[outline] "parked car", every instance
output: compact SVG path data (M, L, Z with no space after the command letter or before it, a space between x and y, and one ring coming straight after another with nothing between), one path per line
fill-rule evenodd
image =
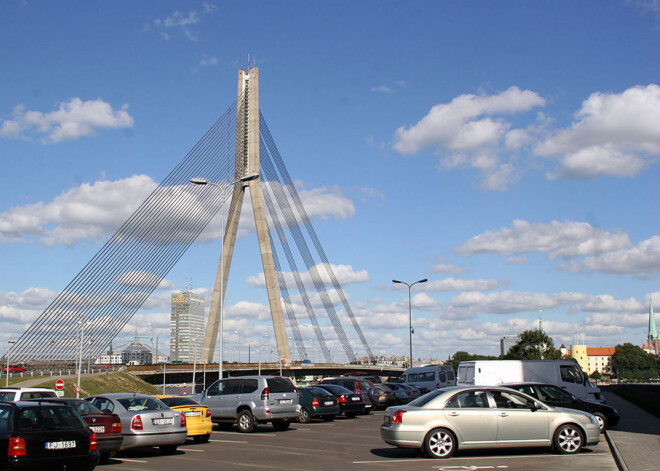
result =
M124 450L145 447L158 447L162 454L174 454L178 446L186 441L187 436L185 415L171 409L161 401L149 395L130 393L107 393L84 398L103 412L117 414L121 421L123 440L120 450Z
M0 401L9 401L13 402L28 399L51 398L56 398L57 396L56 391L46 388L32 388L10 387L5 388L0 388Z
M554 385L543 383L512 383L503 385L527 394L542 401L547 404L554 407L562 407L581 410L591 413L598 419L599 423L600 431L603 432L608 428L615 427L618 423L620 419L618 412L614 407L598 402L587 401L579 398L573 395L562 388Z
M97 435L97 446L100 456L99 463L106 463L120 448L123 441L121 423L118 414L104 413L89 402L82 399L68 398L51 398L47 402L65 404L71 406L81 417L89 427ZM43 402L45 399L31 399L30 401L39 401Z
M382 384L375 384L373 387L379 391L378 399L374 406L381 409L385 409L390 406L398 403L395 393L393 388L388 385Z
M340 414L343 413L348 418L354 418L357 414L365 412L365 405L362 395L358 393L355 393L341 386L330 383L319 383L317 387L325 390L334 396L335 396L340 409Z
M364 404L364 409L361 413L369 414L379 402L380 390L374 387L374 384L369 381L362 379L358 379L351 377L339 377L337 378L326 378L319 382L319 385L326 384L334 384L345 388L352 392L360 395Z
M458 449L509 447L531 447L552 446L556 452L564 454L578 453L584 446L599 444L600 431L597 418L587 412L551 407L528 395L504 387L472 387L458 386L431 391L406 405L390 407L386 410L381 428L381 438L387 443L398 447L423 449L430 458L448 458Z
M407 387L402 383L384 383L384 386L388 387L393 391L396 403L401 404L406 404L411 401L419 397L419 391L415 389Z
M0 403L0 469L32 469L37 470L55 468L60 469L93 470L99 460L96 435L69 405L60 403L46 402L19 401Z
M21 365L9 365L9 370L6 365L2 367L2 372L5 373L9 372L10 373L15 373L24 372L28 370L23 366Z
M201 403L207 405L211 411L213 422L226 429L236 423L240 432L254 432L258 424L270 422L276 430L283 431L289 428L291 421L299 417L299 400L296 388L289 378L270 376L247 376L241 377L222 379L215 382L199 395L192 397Z
M320 418L326 421L331 421L341 412L340 407L337 402L337 397L326 390L318 387L311 386L299 388L300 397L299 399L300 407L299 420L302 424L311 422L313 418Z
M453 386L457 384L453 368L451 365L432 364L424 366L408 368L402 375L403 382L419 388L422 394L437 389Z
M201 404L189 397L183 396L159 395L154 397L160 400L173 410L183 413L186 418L187 432L187 436L192 438L196 443L206 443L210 438L213 426L211 410L210 412L208 406Z

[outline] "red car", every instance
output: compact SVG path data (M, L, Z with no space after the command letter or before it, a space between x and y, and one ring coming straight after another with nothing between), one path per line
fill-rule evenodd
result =
M18 365L9 365L9 373L16 373L25 372L26 368L22 366ZM7 373L7 366L3 366L2 369L2 373Z
M98 450L100 454L100 458L99 463L106 463L119 449L123 443L121 420L117 414L108 413L104 413L89 402L82 399L68 398L50 398L39 400L43 401L65 403L73 408L87 424L92 431L96 434Z

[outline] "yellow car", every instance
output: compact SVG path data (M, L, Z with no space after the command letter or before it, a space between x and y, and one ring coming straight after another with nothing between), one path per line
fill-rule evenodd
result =
M187 425L187 436L192 438L198 443L205 443L209 440L213 425L211 418L211 413L207 405L203 405L188 397L184 396L160 395L155 397L159 399L173 410L183 413L186 419Z

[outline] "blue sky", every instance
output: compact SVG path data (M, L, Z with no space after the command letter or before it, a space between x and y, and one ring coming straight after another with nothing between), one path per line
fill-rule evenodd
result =
M536 327L541 309L545 328L557 345L574 343L577 334L590 346L613 346L621 342L644 343L651 293L659 306L660 224L657 211L660 149L660 65L657 53L660 34L660 2L646 1L549 2L343 1L238 2L114 1L58 2L5 0L0 3L0 183L0 338L16 339L236 98L238 68L246 67L248 51L260 69L260 107L292 176L296 180L328 257L337 270L374 354L407 354L408 296L390 280L430 280L412 291L415 357L443 359L459 350L497 355L500 337ZM226 357L236 360L239 343L245 360L247 343L265 344L272 335L256 240L247 223L237 246L226 298ZM193 288L209 297L219 255L218 230L206 232L177 265L117 341L127 342L137 323L140 335L151 335L147 322L155 323L161 346L168 350L170 292L191 280ZM299 318L305 339L313 337L309 322ZM342 358L337 340L331 341L338 360ZM346 329L358 352L357 335Z

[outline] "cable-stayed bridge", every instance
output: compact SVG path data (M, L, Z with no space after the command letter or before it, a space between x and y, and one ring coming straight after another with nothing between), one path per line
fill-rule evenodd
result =
M212 360L222 318L222 308L245 191L249 187L279 358L290 360L292 356L286 328L291 332L298 358L305 360L309 355L298 324L301 315L310 321L324 360L329 364L333 361L328 345L329 337L338 339L348 360L353 361L360 356L374 357L300 198L259 107L259 75L257 67L239 71L238 98L220 117L178 164L20 337L10 350L11 361L17 363L58 363L74 361L82 355L83 338L94 340L85 346L85 354L94 356L103 353L224 205L229 201L229 212L224 231L223 248L209 313L203 351L204 362ZM349 326L357 339L351 344L339 314L351 320ZM329 319L331 328L322 322L324 318ZM311 299L320 299L321 309ZM284 276L287 267L292 276ZM190 181L209 185L193 185Z

